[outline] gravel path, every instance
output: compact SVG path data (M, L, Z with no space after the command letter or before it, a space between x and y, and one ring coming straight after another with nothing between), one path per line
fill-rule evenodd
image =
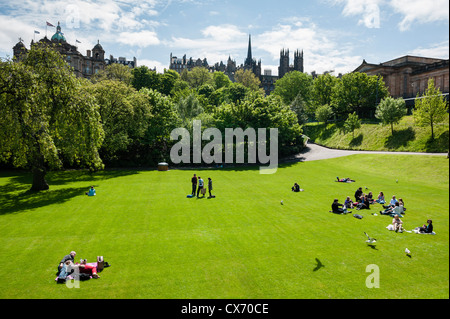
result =
M331 149L311 143L308 143L306 147L303 152L295 156L294 160L301 161L310 161L326 159L347 156L355 154L384 154L407 155L424 155L443 156L447 156L447 153L430 153L408 152L398 152L376 151L364 151L342 150Z

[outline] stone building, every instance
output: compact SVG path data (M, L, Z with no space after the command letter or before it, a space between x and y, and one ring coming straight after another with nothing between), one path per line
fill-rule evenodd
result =
M73 69L76 76L89 79L93 75L104 69L108 65L112 63L119 63L133 67L137 66L136 58L131 61L126 61L124 58L114 59L111 54L110 59L105 59L105 52L99 41L91 50L87 50L86 55L84 55L78 51L77 47L67 42L65 37L61 30L60 22L56 28L56 32L49 40L46 36L37 42L37 44L51 45L60 53L64 56L67 62ZM27 49L21 40L13 47L13 54L14 58L20 61L22 55L27 53ZM32 40L31 45L35 44Z
M281 78L287 73L293 71L298 71L303 73L304 72L303 61L303 49L301 52L297 50L294 53L294 65L290 64L289 49L286 50L284 49L280 51L280 62L278 70L278 77Z
M183 70L191 70L197 66L205 67L211 72L222 71L229 77L231 81L235 82L235 72L241 69L246 70L251 70L261 82L261 85L267 96L274 90L276 81L287 73L293 71L303 72L303 51L294 51L294 64L290 64L289 57L289 50L282 50L280 53L280 58L279 75L277 76L272 74L271 70L265 70L262 72L261 60L257 61L252 55L251 34L249 36L247 56L243 64L237 65L235 60L232 60L230 55L226 64L221 61L210 67L205 59L207 58L194 60L192 58L187 59L185 54L182 58L178 58L170 53L170 62L169 69L173 70L181 74Z
M376 75L382 77L386 85L391 96L395 98L403 98L409 104L413 103L415 97L424 93L427 88L429 79L433 79L436 87L448 98L449 88L449 60L433 58L413 56L406 55L380 64L375 64L367 63L364 59L360 66L356 68L353 72L362 72L371 76Z

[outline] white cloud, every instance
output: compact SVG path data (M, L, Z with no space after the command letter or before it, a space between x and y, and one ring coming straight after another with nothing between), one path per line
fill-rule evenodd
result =
M391 0L390 5L394 10L394 11L404 16L399 25L400 30L403 31L408 30L414 22L422 23L426 23L438 21L449 21L449 5L448 0L435 0L431 1L427 0Z
M363 25L369 28L380 28L380 6L385 0L336 0L335 3L346 3L342 12L343 16L361 16L361 18L358 22L359 25Z
M159 61L152 60L146 59L137 59L137 64L138 66L142 66L144 65L153 70L155 68L158 73L163 73L164 71L164 69L169 69L169 62L166 63L168 64L164 64Z
M160 40L155 32L147 30L137 32L122 32L117 36L116 41L120 43L132 46L147 47L152 45L156 45L160 44Z
M226 61L230 55L234 59L247 49L248 41L248 34L245 33L239 30L239 28L233 25L222 25L218 26L209 26L200 31L204 38L193 39L182 37L172 37L170 41L163 41L165 46L172 49L174 55L182 55L186 54L188 58L193 57L194 59L201 58L207 58L209 64L213 64L222 61Z
M36 35L39 39L44 35L42 29L37 29L20 20L16 19L6 16L0 16L0 19L2 22L0 26L0 52L6 52L11 58L13 54L12 48L15 44L19 42L19 38L22 38L25 45L28 47L30 42L34 37L34 30L38 31L41 33ZM7 56L1 56L4 58Z
M445 59L449 59L449 42L448 40L441 43L438 43L430 47L426 48L419 47L407 53L409 55L437 58Z

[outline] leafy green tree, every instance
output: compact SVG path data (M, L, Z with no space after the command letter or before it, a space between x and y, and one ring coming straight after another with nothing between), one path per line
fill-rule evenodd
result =
M215 126L225 135L225 128L240 128L244 130L248 128L278 128L279 132L279 138L278 143L280 155L286 155L296 153L303 147L302 140L302 130L298 123L296 114L287 106L281 100L278 96L271 96L265 97L259 96L247 97L242 101L227 103L222 104L213 115L215 120Z
M307 122L307 121L309 117L309 109L300 94L298 94L296 98L291 102L290 107L292 111L296 113L299 125L300 124L301 125ZM276 95L272 95L275 97L276 96L281 99L282 98Z
M222 101L227 102L231 102L236 103L236 102L244 100L247 95L249 91L249 89L242 84L240 83L233 83L228 86L221 89L223 94L222 99Z
M160 76L160 85L159 92L165 95L170 95L173 93L172 91L176 83L180 77L178 73L176 71L172 70L167 70L165 69L163 74L161 75Z
M90 87L90 91L95 98L99 108L103 129L105 133L105 137L101 149L101 155L104 160L109 162L113 160L117 160L120 152L126 151L128 147L133 141L133 135L132 131L140 127L134 122L135 106L132 102L131 96L136 92L134 88L119 81L105 80L95 84Z
M299 95L306 104L311 103L311 93L313 86L313 80L311 75L297 71L293 71L286 74L280 79L275 82L275 88L272 94L280 96L282 100L286 105L290 105L295 99Z
M422 97L417 96L415 103L415 108L413 112L414 117L417 125L421 126L425 126L429 125L431 128L431 139L434 139L434 125L442 121L448 111L448 105L441 93L440 89L435 87L434 80L430 78L428 82L428 86L425 92Z
M180 118L186 123L200 114L204 112L204 110L201 105L196 95L192 94L187 97L188 98L182 99L177 103L176 108L178 112Z
M108 80L117 80L123 82L128 85L130 85L132 80L132 73L130 67L118 63L114 63L107 66L104 70L100 70L97 74L93 75L91 79L94 83L99 81Z
M386 88L382 79L375 76L369 76L365 73L356 72L346 74L337 82L335 88L332 93L332 101L330 105L334 108L334 113L342 117L344 117L350 113L356 112L359 117L370 118L374 116L376 107L377 101L383 99L389 95L387 88Z
M230 85L232 83L228 76L224 73L219 71L220 72L214 72L213 75L213 79L214 85L216 90L222 88L222 87L226 87Z
M151 164L155 164L161 161L168 161L170 153L170 148L175 142L171 140L170 135L173 129L181 126L181 120L177 113L176 107L170 98L154 90L144 88L139 91L139 93L150 107L151 116L148 121L148 125L145 133L142 138L137 141L136 145L141 161L147 165Z
M352 135L354 139L354 131L359 128L361 127L361 121L355 111L354 113L349 114L347 119L344 124L345 131L352 132Z
M332 94L339 79L333 76L328 73L322 74L313 80L313 85L311 95L312 93L312 99L314 106L314 112L317 107L324 105L331 105L332 101Z
M150 70L147 66L143 65L132 69L132 78L131 83L134 88L139 91L142 88L148 88L156 90L159 90L161 84L160 82L161 80L158 73L156 71Z
M387 97L380 102L376 109L375 117L381 120L384 125L391 125L391 133L394 134L393 125L398 123L407 113L406 105L405 101L401 98L395 99L391 97Z
M48 169L56 169L63 168L64 164L88 167L92 169L98 169L104 167L98 152L103 139L103 134L98 106L93 98L85 88L87 82L77 79L71 68L60 54L51 47L39 45L33 45L22 62L0 62L0 160L9 161L16 167L32 168L33 180L31 190L36 191L45 190L49 188L45 178Z
M326 124L333 114L333 110L332 109L328 104L324 104L324 105L319 106L316 110L315 116L316 114L316 118L319 122L323 122Z
M209 70L203 67L194 67L192 70L187 73L187 81L191 87L192 88L197 89L203 85L212 83L212 75L209 71Z
M237 83L241 83L244 86L254 91L258 91L260 88L261 83L259 79L251 70L246 70L240 69L235 72L235 79Z

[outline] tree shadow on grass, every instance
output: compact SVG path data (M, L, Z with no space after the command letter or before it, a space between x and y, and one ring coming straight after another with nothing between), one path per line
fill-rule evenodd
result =
M434 139L431 138L431 135L430 137L427 141L425 145L425 150L426 152L435 153L433 152L439 153L448 152L449 148L449 132L448 130L444 132L441 135Z
M361 132L359 135L355 137L350 141L349 145L351 148L356 147L361 145L363 140L364 136Z
M79 188L67 188L55 190L49 190L38 192L27 190L18 194L11 192L4 192L4 188L10 188L14 184L9 184L4 186L0 187L0 192L3 192L0 196L0 216L3 215L22 212L22 211L31 210L54 204L60 204L77 196L83 195L87 187Z
M49 190L37 192L30 190L32 178L31 173L23 172L18 173L6 172L0 172L0 177L9 177L8 183L0 186L0 215L15 213L39 208L54 204L58 204L63 203L77 196L83 196L90 186L95 184L96 181L109 179L136 174L138 171L130 170L107 170L93 173L79 170L81 171L68 171L50 172L46 178L50 186ZM72 187L52 189L52 186L68 185L76 182L86 182L86 185L82 187Z
M415 132L413 128L412 127L408 127L408 128L402 130L394 131L394 133L386 139L385 143L385 147L389 149L395 150L402 146L407 146L408 142L413 141L415 138Z

